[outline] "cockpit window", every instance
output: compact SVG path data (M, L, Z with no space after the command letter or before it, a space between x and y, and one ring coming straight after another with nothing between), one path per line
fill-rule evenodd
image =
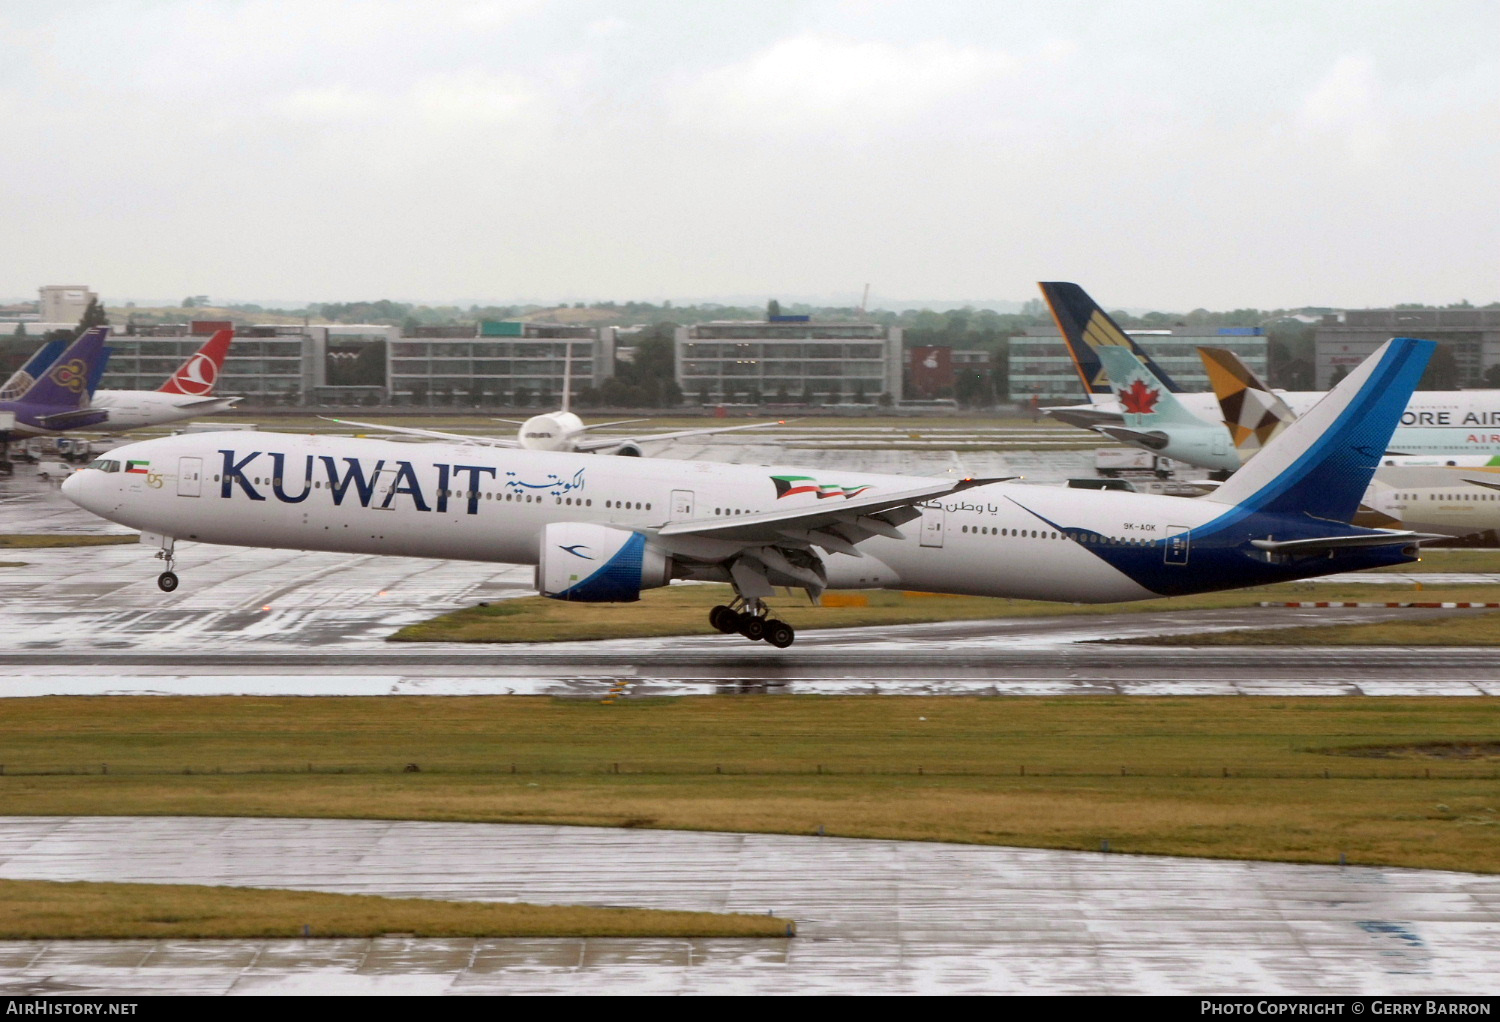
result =
M86 468L95 469L109 473L120 472L120 463L118 460L106 459L96 459L87 465Z

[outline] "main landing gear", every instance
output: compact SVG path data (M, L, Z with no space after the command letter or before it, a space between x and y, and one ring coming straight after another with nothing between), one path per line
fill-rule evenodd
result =
M753 641L765 641L778 648L786 648L793 644L795 637L794 628L782 621L769 617L769 609L760 599L746 599L736 598L732 604L715 606L709 613L710 625L722 633L738 633Z
M178 588L179 580L173 569L175 565L174 552L174 539L166 536L162 541L160 550L155 554L156 558L165 561L165 570L158 576L157 583L162 592L171 593Z

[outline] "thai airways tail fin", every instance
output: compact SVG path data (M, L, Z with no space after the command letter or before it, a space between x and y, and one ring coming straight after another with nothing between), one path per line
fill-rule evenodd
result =
M1201 426L1209 425L1188 410L1166 387L1155 372L1130 350L1119 346L1101 345L1096 353L1113 387L1112 393L1120 402L1125 424L1134 428L1155 428L1186 425Z
M1254 455L1295 421L1296 416L1281 398L1267 385L1233 352L1221 348L1199 347L1198 351L1220 406L1223 418L1242 463Z
M86 385L91 400L98 387L107 368L108 363L115 349L109 345L102 348L100 358L93 364Z
M109 330L108 326L92 327L69 345L58 358L17 400L33 406L63 410L85 408L90 404L91 394L87 385L105 356L105 343Z
M1201 499L1239 506L1247 510L1307 516L1346 523L1351 521L1436 344L1430 341L1395 337L1372 354L1359 367L1221 486Z
M67 340L59 339L44 343L0 388L0 400L12 400L24 393L47 368L51 366L68 344Z
M157 392L202 397L212 394L234 335L234 330L219 330L179 367Z
M1087 393L1092 396L1109 396L1110 386L1096 352L1102 346L1119 346L1127 348L1145 363L1170 392L1179 393L1181 389L1164 370L1151 359L1080 286L1066 282L1039 282L1039 286L1050 308Z

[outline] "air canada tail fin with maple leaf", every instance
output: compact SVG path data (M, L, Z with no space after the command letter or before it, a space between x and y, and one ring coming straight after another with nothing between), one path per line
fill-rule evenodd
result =
M1114 395L1119 399L1124 416L1124 425L1134 429L1153 429L1182 425L1205 425L1203 421L1182 405L1155 373L1126 347L1112 346L1099 348L1097 354L1110 381Z

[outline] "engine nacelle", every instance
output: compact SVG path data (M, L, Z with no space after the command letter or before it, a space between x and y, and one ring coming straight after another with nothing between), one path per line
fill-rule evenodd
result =
M623 443L611 450L611 454L618 456L633 457L639 457L643 456L643 449L634 439Z
M644 534L612 526L565 522L546 525L542 536L536 573L536 584L541 595L554 599L585 602L633 602L639 599L640 590L666 586L671 580L672 561L665 551L648 542Z

